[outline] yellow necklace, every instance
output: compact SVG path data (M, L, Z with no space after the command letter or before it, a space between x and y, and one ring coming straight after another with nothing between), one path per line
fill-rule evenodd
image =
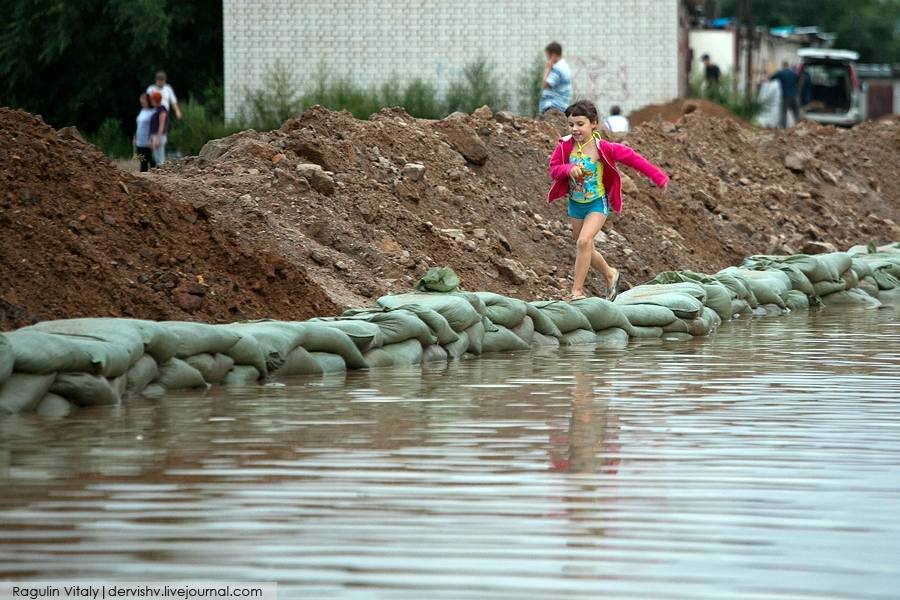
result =
M587 146L594 141L595 137L593 133L592 133L588 140L583 144L579 144L577 141L573 140L576 146L576 156L583 156L584 154L583 150Z

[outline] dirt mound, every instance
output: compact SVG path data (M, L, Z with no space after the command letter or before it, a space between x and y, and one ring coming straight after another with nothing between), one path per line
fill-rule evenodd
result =
M743 127L749 128L750 124L740 117L721 105L701 98L680 98L664 104L648 105L627 115L633 128L634 127L657 118L674 123L683 118L685 114L699 112L705 115L734 121Z
M21 111L0 109L0 224L4 233L0 239L0 326L10 328L42 319L81 316L131 316L161 319L221 321L281 314L283 318L302 318L336 309L299 267L270 252L252 250L239 242L240 232L221 228L210 214L178 200L146 178L133 176L116 168L97 149L83 142L71 128L57 132L38 118Z
M561 297L568 291L575 250L563 202L547 206L547 159L558 138L560 123L483 112L435 121L414 119L399 109L386 109L366 120L316 107L271 132L248 131L208 143L199 156L175 161L148 175L132 176L117 171L91 147L60 136L24 113L2 112L3 127L19 138L0 154L6 179L5 206L16 235L2 241L3 262L11 283L0 286L0 298L30 315L131 314L148 317L185 316L175 292L202 275L209 288L203 308L187 316L219 320L250 316L294 318L368 304L378 295L408 290L429 266L453 266L467 289L489 290L526 299ZM602 253L625 274L626 288L665 270L684 268L713 272L757 253L797 253L813 240L843 247L871 240L882 243L900 239L900 184L892 175L900 169L900 121L869 122L848 131L807 124L785 131L755 131L696 110L676 124L656 119L636 128L624 141L671 173L673 184L666 194L626 169L624 212L613 216L598 237ZM588 289L602 293L600 278L592 274Z

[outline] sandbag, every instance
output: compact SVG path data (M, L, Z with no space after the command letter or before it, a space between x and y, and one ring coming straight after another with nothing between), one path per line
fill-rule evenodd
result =
M625 304L620 306L620 309L632 325L637 326L664 327L677 319L676 315L668 307L649 304L637 304L631 305Z
M116 377L122 374L144 354L144 343L142 335L138 329L127 324L118 324L116 319L93 318L95 319L71 319L41 322L25 328L22 331L38 331L66 336L75 341L86 344L87 349L97 360L101 373L107 376Z
M157 378L159 371L157 363L153 357L149 355L144 355L126 372L126 392L133 394L139 394L151 383Z
M874 297L878 297L879 289L878 283L873 276L869 275L860 278L859 284L859 288L866 292L870 295Z
M831 261L826 261L821 259L826 255L818 255L814 256L802 254L782 257L777 257L783 262L797 267L804 273L812 284L822 281L832 281L838 278L840 271L836 271Z
M841 278L845 283L845 289L849 289L858 287L859 283L859 279L854 270L853 269L849 269L843 273L842 272Z
M303 332L303 339L302 346L315 355L316 353L337 354L342 358L343 367L338 370L367 368L368 365L353 341L342 331L324 326L320 323L306 322L292 324ZM332 359L327 357L320 360L316 357L319 363L329 367L333 367Z
M270 375L281 377L281 376L304 375L319 375L323 373L322 365L312 356L308 350L300 346L291 351L287 357L285 363L276 371Z
M676 284L656 284L652 285L641 285L619 294L613 302L618 305L638 305L647 304L668 307L678 318L696 318L702 312L703 306L702 301L695 296L682 291L672 290L668 286ZM705 291L698 285L694 284L700 291L701 295L705 297Z
M559 337L547 336L539 332L535 331L531 343L532 348L541 347L557 348L560 347L560 342Z
M370 367L393 366L408 366L421 364L423 356L423 348L420 342L414 338L400 342L386 345L369 351L364 356Z
M476 294L484 303L486 307L486 315L492 323L508 328L512 328L520 323L527 313L526 303L524 301L490 292L476 292Z
M700 337L707 336L712 332L723 322L716 312L709 307L705 307L701 315L697 318L690 320L685 320L686 329L685 333L688 333L695 337Z
M760 271L735 267L730 267L722 271L743 280L760 304L775 304L781 308L785 308L781 295L792 289L790 279L783 271L777 270Z
M568 346L583 345L596 344L597 338L596 333L591 329L577 329L562 334L560 341L560 346Z
M712 276L713 279L723 284L732 293L733 297L743 300L753 309L758 303L751 291L742 280L729 274L720 272Z
M149 354L158 362L164 362L175 355L178 345L178 337L158 322L145 320L122 318L76 318L41 322L27 328L45 332L87 336L128 347L132 364L144 354Z
M466 298L458 295L441 293L428 293L420 292L383 296L376 301L376 305L390 309L394 309L407 307L411 310L415 310L414 306L432 310L440 314L444 317L455 332L463 331L482 318Z
M464 332L459 332L457 340L448 344L443 345L443 347L447 353L449 359L455 359L463 357L467 351L469 344L468 335Z
M458 289L460 282L459 278L451 268L447 267L432 267L427 272L415 285L415 289L423 291L440 292L451 292Z
M485 317L488 315L487 307L483 301L478 295L477 293L471 292L458 291L449 293L448 295L460 297L468 301L473 308L480 316Z
M448 359L448 353L440 344L433 344L425 348L424 348L421 361L423 365L427 363L446 362Z
M227 350L226 354L233 359L235 365L242 366L252 366L264 376L268 376L268 360L273 360L273 369L280 367L283 362L278 352L271 352L268 356L266 351L256 338L249 334L244 334L238 333L239 337L236 343Z
M853 258L851 262L851 268L856 274L859 279L872 275L872 269L870 264L864 260Z
M60 371L69 372L83 372L98 373L101 369L95 358L89 351L87 345L78 343L76 338L26 329L20 329L3 334L11 345L14 357L14 371L21 373L44 374Z
M264 375L271 371L275 371L283 365L291 351L301 345L304 337L303 330L297 327L294 322L289 322L270 320L259 320L234 323L226 326L243 337L252 337L263 358L264 369L260 368L259 360L255 357L256 349L251 346L246 346L245 350L253 354L241 356L237 353L243 345L240 341L228 352L235 360L235 364L245 364L254 366Z
M527 314L518 325L509 329L527 344L531 344L535 331L534 322Z
M14 354L10 343L6 337L0 332L0 387L7 380L12 373L15 360Z
M215 354L204 353L185 358L184 361L201 373L204 381L210 384L222 382L231 369L235 366L235 360L228 355L219 353Z
M561 334L579 329L587 329L592 330L590 322L586 316L573 305L567 302L555 301L536 301L528 304L537 308L552 321ZM537 331L541 331L538 327L538 321L534 320Z
M846 289L846 283L841 278L837 281L821 281L814 284L815 296L823 297Z
M547 313L530 303L526 303L526 316L530 318L534 327L534 331L543 335L553 337L558 339L562 335L559 329Z
M350 318L316 318L309 320L315 322L319 322L328 327L332 327L341 330L352 340L362 354L372 349L380 347L384 344L382 332L379 326L364 319L356 318L356 315L346 315Z
M468 341L466 352L476 355L480 355L482 352L482 346L485 333L485 326L482 320L480 320L464 331Z
M48 393L40 400L35 409L36 413L44 417L59 417L66 416L74 410L75 406L63 397L53 393Z
M217 326L201 323L178 321L164 321L160 324L179 339L175 357L182 358L203 353L226 353L237 343L241 336L227 327Z
M121 377L114 380L110 380L100 375L93 375L86 373L59 373L51 386L49 391L62 397L80 407L89 406L118 404L121 400L121 396L125 389L125 377Z
M178 358L173 358L159 366L159 375L154 383L158 383L166 389L171 390L195 388L202 388L207 386L202 374L196 369L184 361Z
M835 252L831 253L828 253L816 255L819 260L826 264L835 276L831 279L836 279L840 277L840 275L852 267L852 258L848 253L842 252Z
M696 297L702 301L704 305L709 307L716 311L722 319L730 319L731 299L738 295L729 288L709 275L688 270L669 271L658 274L650 283L659 284L669 284L683 282L692 282L701 286L706 293L706 298Z
M809 298L806 294L796 290L789 290L783 297L786 307L793 311L805 310L809 308Z
M14 414L27 411L32 411L49 391L56 377L56 373L42 374L17 373L13 372L0 387L0 414Z
M745 299L738 298L734 298L731 303L731 308L732 316L738 315L749 314L752 310L750 306Z
M582 313L588 320L593 331L600 331L612 328L619 328L628 331L631 329L631 322L624 313L621 307L608 300L595 297L590 297L570 302L570 304Z
M458 336L446 318L435 310L416 305L409 305L400 310L412 313L426 324L437 339L437 344L447 344L457 340Z
M234 365L222 379L222 385L227 386L236 386L255 385L263 376L261 372L255 367L251 365Z
M423 346L438 342L436 336L432 334L430 327L417 317L415 313L405 310L392 310L388 311L356 315L352 319L360 319L377 325L381 331L382 343L385 346L402 342L412 339L417 339Z
M609 349L623 349L627 347L629 340L629 334L623 329L613 327L597 332L596 333L596 343L598 348Z
M660 327L648 327L632 326L633 333L630 336L639 339L648 339L661 337L663 333L663 329Z
M872 297L860 288L855 288L836 292L820 298L825 306L856 305L860 305L869 308L878 308L882 306L882 302L877 298Z
M323 374L339 372L347 371L347 364L343 356L339 354L335 354L327 352L314 351L309 353L319 366Z
M496 323L491 323L490 326L486 325L482 345L482 353L493 352L510 352L530 349L530 345L523 340L511 330L504 326Z

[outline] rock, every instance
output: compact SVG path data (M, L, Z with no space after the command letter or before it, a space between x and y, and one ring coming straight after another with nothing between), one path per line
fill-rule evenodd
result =
M638 191L638 189L631 177L622 171L620 173L622 184L622 192L626 194L636 194Z
M345 262L341 261L337 261L334 265L334 266L336 270L345 272L349 270L349 268Z
M469 115L463 112L459 111L455 111L444 118L443 120L448 121L458 121L467 119Z
M302 163L297 165L296 169L301 176L308 181L312 188L325 195L333 195L335 188L335 181L332 173L324 170L321 166L311 163Z
M272 158L271 160L272 164L277 164L283 160L284 160L285 156L284 154L280 153L276 153Z
M741 185L746 186L750 186L751 182L747 177L742 177L738 180Z
M406 163L401 171L401 174L404 178L414 182L418 182L421 179L425 172L425 166L419 163Z
M802 253L807 254L820 254L837 252L838 250L834 244L828 242L812 241L807 241L802 248Z
M840 178L842 174L840 171L834 172L825 168L820 168L819 171L821 176L823 180L828 182L834 185L838 185Z
M515 123L515 116L512 112L508 111L499 111L494 114L494 118L497 122L504 123Z
M805 157L798 152L789 152L784 159L784 164L787 168L797 172L802 172L805 168Z
M487 233L485 229L481 228L475 228L472 233L475 238L481 240L485 240L487 237Z
M67 126L56 130L59 136L64 139L68 139L77 141L82 143L86 143L84 139L77 128L73 126Z
M260 173L259 169L253 168L251 168L247 170L247 174L252 175L257 175Z
M491 119L493 115L491 108L487 105L483 105L473 111L472 115L477 118L485 120Z
M528 279L528 275L524 268L517 262L508 258L494 260L495 264L501 276L506 278L515 285L523 285Z
M173 300L178 307L187 312L192 313L198 310L202 307L204 300L202 296L195 295L184 292L180 292L173 295Z
M508 252L511 252L512 250L510 242L502 234L498 234L498 241L503 248Z
M435 186L434 192L438 199L445 201L449 198L451 194L450 190L446 187L442 185Z
M484 165L488 158L488 147L475 132L463 123L446 119L433 124L435 129L439 132L450 147L461 155L467 162L478 165Z
M329 257L318 249L314 249L310 254L310 259L317 264L327 266L331 261Z

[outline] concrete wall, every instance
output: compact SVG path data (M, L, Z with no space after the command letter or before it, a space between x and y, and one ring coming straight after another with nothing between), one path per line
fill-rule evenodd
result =
M689 34L689 45L693 52L693 58L691 70L691 78L701 77L704 72L704 67L701 58L704 54L709 54L713 63L718 65L723 75L734 72L735 47L734 32L727 30L692 30Z
M447 2L435 0L223 0L226 117L237 117L246 90L260 87L264 74L279 62L289 68L301 86L312 86L320 70L364 86L381 85L384 81L406 82L417 77L433 83L444 92L451 82L461 78L464 66L485 56L514 100L522 77L543 54L544 45L555 40L563 45L564 55L574 69L575 98L590 97L603 112L613 103L621 105L624 113L648 104L668 101L678 96L678 0L614 0L537 2L462 0Z

